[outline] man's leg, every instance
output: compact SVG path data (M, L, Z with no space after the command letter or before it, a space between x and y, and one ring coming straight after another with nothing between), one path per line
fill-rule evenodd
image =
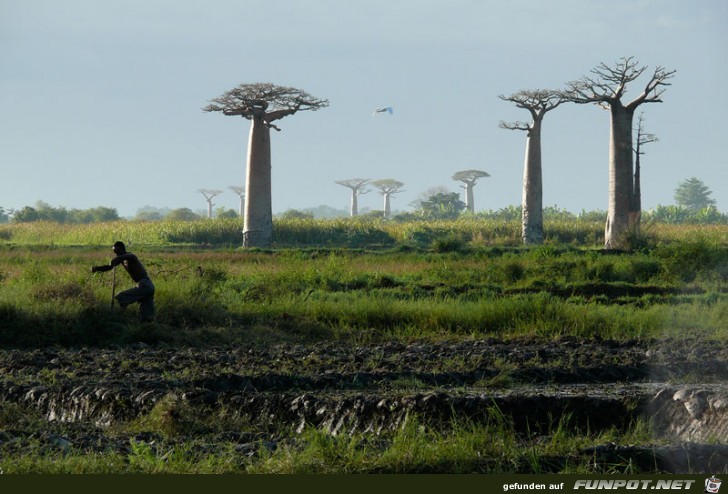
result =
M145 279L139 282L135 287L121 292L116 296L116 300L118 301L121 308L124 309L129 305L135 302L140 302L140 316L144 319L150 315L153 319L154 311L154 305L153 298L155 290L151 280Z
M142 321L149 322L154 320L155 311L154 300L154 295L152 295L144 298L139 301L140 307L140 317Z

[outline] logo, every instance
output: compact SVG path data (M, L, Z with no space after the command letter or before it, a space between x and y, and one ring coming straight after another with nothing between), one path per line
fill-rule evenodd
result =
M705 491L703 492L714 494L718 493L721 485L721 479L719 479L713 476L705 480Z

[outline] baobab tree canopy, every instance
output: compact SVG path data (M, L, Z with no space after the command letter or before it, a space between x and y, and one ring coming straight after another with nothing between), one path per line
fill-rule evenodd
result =
M542 119L545 113L554 109L566 101L567 97L563 91L548 89L539 89L535 90L522 90L507 96L503 95L499 95L499 99L513 103L519 108L529 110L534 121ZM521 121L509 122L501 121L499 125L503 129L531 131L534 124L529 124Z
M611 105L620 101L627 91L627 85L640 77L647 68L631 57L623 57L612 66L602 63L597 67L591 70L592 76L586 76L579 80L568 83L567 95L570 101L581 104L592 103ZM674 76L675 70L669 71L661 66L657 66L642 92L624 107L633 111L642 103L653 102L663 102L660 98L670 83L666 82Z
M248 120L257 116L264 117L265 122L270 122L288 115L305 110L315 111L329 105L328 100L317 98L302 90L285 86L280 86L269 83L244 83L211 100L209 104L202 109L208 112L221 112L226 115L240 115Z
M477 179L490 176L486 171L474 170L464 170L456 172L451 178L456 181L468 182L472 182L477 181Z
M382 195L387 194L389 195L397 193L402 192L401 187L403 187L405 183L392 179L379 179L371 182L371 184L380 190Z

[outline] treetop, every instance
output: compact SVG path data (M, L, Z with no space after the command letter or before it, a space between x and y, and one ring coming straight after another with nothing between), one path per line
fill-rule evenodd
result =
M256 115L269 115L280 113L279 118L296 112L306 110L314 111L329 106L328 100L316 98L305 91L291 87L275 85L271 83L244 83L210 100L208 105L202 109L207 112L221 112L227 115L239 115L249 119Z
M647 67L642 65L632 57L623 57L611 66L602 62L595 68L591 70L592 76L586 76L579 80L568 83L567 93L569 101L582 104L584 103L611 104L619 102L627 91L627 85L640 77ZM668 86L672 84L666 82L673 77L676 72L675 70L668 71L663 66L657 66L641 93L631 102L625 106L633 109L643 103L650 102L663 102L660 98Z
M464 181L464 182L477 180L478 178L487 177L491 176L487 172L480 170L470 169L472 170L464 170L456 172L452 177L453 180L460 181Z

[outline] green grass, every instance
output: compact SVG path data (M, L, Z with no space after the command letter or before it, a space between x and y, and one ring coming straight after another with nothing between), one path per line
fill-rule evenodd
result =
M32 440L19 452L12 451L13 444L0 445L0 467L4 473L80 473L91 474L114 473L187 473L222 474L241 473L255 474L264 473L304 474L315 473L550 473L582 473L594 471L593 459L583 453L584 449L609 443L636 444L654 443L648 422L640 421L623 430L610 429L596 433L574 429L566 415L556 422L536 440L528 434L517 432L509 420L494 407L487 411L488 419L477 423L455 420L445 424L425 424L412 415L397 429L383 431L377 435L361 433L334 435L320 429L308 428L284 441L256 440L241 447L233 442L219 444L211 449L202 436L181 443L175 439L184 432L179 426L170 427L169 418L164 418L170 403L162 401L148 415L128 424L115 425L111 437L127 438L125 450L109 449L90 452L79 450L60 441L53 443ZM613 472L630 473L630 464L610 466ZM134 439L129 433L140 432L155 440ZM190 424L191 428L207 425Z
M725 315L728 254L725 237L718 232L681 240L659 241L651 250L610 255L594 249L571 246L544 246L531 248L486 246L440 252L435 250L285 249L254 252L234 249L199 250L160 246L137 250L156 284L158 313L156 324L141 327L131 310L124 314L110 311L111 274L90 274L90 266L107 262L110 256L107 247L35 246L0 245L0 346L123 344L139 340L189 345L283 341L308 341L335 338L360 340L533 335L548 338L565 335L621 339L658 337L663 335L699 333L720 338L726 333L720 322ZM123 270L117 280L117 291L131 285Z

